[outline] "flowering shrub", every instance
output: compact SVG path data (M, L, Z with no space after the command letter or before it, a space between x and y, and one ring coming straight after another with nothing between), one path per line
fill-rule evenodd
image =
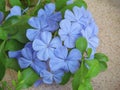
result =
M98 46L99 41L98 36L98 28L91 14L87 9L86 3L82 0L38 0L37 4L32 1L28 0L28 1L23 0L19 1L19 0L13 1L15 0L10 0L9 2L12 7L8 13L5 13L5 5L0 7L1 12L0 13L0 69L1 67L0 81L4 77L5 71L8 68L15 69L18 73L18 79L12 81L13 87L14 85L15 90L20 90L28 87L34 84L37 87L43 83L48 84L52 84L54 83L63 85L67 83L71 77L72 79L72 84L73 90L93 90L90 80L94 77L100 72L106 70L107 66L106 62L108 61L108 57L101 53L95 53ZM4 0L1 2L5 4Z

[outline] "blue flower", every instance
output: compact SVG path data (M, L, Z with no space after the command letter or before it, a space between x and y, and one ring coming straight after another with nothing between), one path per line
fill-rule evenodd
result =
M4 18L4 16L3 12L0 12L0 24L1 24Z
M68 72L69 70L72 74L73 73L78 69L80 65L80 61L82 56L79 50L75 49L72 49L68 55L68 51L67 48L62 46L63 47L60 47L56 49L55 48L54 55L55 56L51 57L50 61L49 65L50 63L50 67L52 71L56 71L57 70L62 69Z
M75 22L79 23L82 28L84 29L89 25L92 23L94 23L94 21L90 12L88 11L83 7L80 8L76 6L73 8L73 12L69 10L66 10L65 14L64 18L65 16L65 19L67 19L71 21L71 22Z
M13 16L21 16L22 14L21 8L18 6L14 6L12 9L11 7L10 14L7 14L9 15L5 18L7 19Z
M73 23L66 19L65 19L60 22L60 26L59 35L62 41L64 41L64 45L69 48L73 48L75 46L75 42L77 38L81 36L81 30L82 30L79 24L77 23Z
M98 48L99 40L95 32L97 31L95 30L94 29L94 28L90 26L89 26L87 27L86 28L86 29L81 31L83 37L85 37L88 43L88 48L92 48L93 52L92 51L92 56L96 51L97 46Z
M67 5L73 4L74 0L68 0L67 3Z
M18 53L18 52L13 52L11 52L10 51L9 56L15 58L15 57L19 60L18 61L18 62L20 66L22 69L26 68L30 66L31 67L39 74L41 71L46 69L47 67L45 62L41 62L36 56L36 52L33 51L32 46L32 44L30 48L28 46L24 47L20 52L19 50L19 55L20 54L18 58ZM15 56L15 53L16 53L16 56Z
M46 70L42 71L40 75L42 78L44 83L48 84L52 84L54 81L58 84L61 83L63 75L64 75L64 72L62 70L58 70L53 72L50 72Z
M50 55L51 57L53 53L55 48L56 48L62 45L62 44L61 40L57 37L56 37L52 39L52 34L49 32L43 32L42 31L41 36L39 39L35 39L33 42L33 46L32 44L34 50L37 51L37 57L41 60L45 60L45 61L49 59L50 57Z
M41 9L39 10L38 15L37 17L33 17L29 19L28 24L29 22L29 26L30 25L35 29L28 29L26 35L29 40L32 41L36 38L38 38L40 36L41 32L46 31L48 31L53 32L59 28L58 22L62 19L62 16L60 12L55 12L55 4L51 3L45 5L45 10Z

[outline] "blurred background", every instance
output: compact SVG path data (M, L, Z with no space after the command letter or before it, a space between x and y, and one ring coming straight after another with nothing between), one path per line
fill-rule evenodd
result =
M92 82L93 84L94 90L120 90L120 0L84 0L86 1L88 5L88 9L92 14L99 28L99 32L100 44L97 51L105 53L109 57L108 68L105 72L103 72L96 77ZM33 87L26 90L72 90L71 87L71 80L67 85L63 86L55 85L42 85L37 88L36 88ZM16 73L15 72L11 70L7 70L7 73L4 79L11 83L12 79L14 79L16 77Z

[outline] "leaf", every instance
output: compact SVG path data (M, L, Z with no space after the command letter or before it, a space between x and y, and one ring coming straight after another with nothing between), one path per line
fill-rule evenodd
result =
M38 77L37 73L36 73L30 68L25 69L22 73L21 71L21 77L19 77L20 79L16 86L16 90L20 90L25 88L29 88L28 87L33 85L35 81L39 79L39 75Z
M83 37L81 37L77 39L76 42L76 48L79 49L83 54L86 50L87 46L87 40Z
M24 43L28 42L28 39L26 37L26 31L29 27L30 29L30 27L27 22L28 22L29 16L24 15L22 16L14 16L8 19L2 26L3 30L5 30L6 31L8 36L10 36L7 38L12 39L14 39L20 41L18 42Z
M3 63L0 61L0 82L2 80L5 74L6 69Z
M22 6L22 5L20 1L21 0L9 0L10 5L13 6L17 5L18 6Z
M7 31L4 31L1 27L0 30L0 39L2 40L6 40L8 36L6 32Z
M67 74L66 72L62 78L62 82L59 84L64 85L70 80L71 74L69 71Z
M101 53L96 53L95 55L95 59L99 60L100 61L107 62L109 59L108 58L105 54Z
M5 0L0 0L0 11L5 12Z
M85 78L85 74L86 75L88 71L87 67L86 67L84 62L82 62L80 69L77 70L73 78L72 85L73 90L78 90L80 84L83 83L84 83Z
M15 71L19 71L20 70L21 72L21 69L16 59L7 58L6 65L7 68L14 69Z
M5 46L5 50L13 51L22 49L24 45L24 44L21 43L16 40L12 39L11 39L9 40L8 40Z
M100 71L105 71L107 69L107 65L106 62L99 62L100 66Z
M78 89L79 90L93 90L91 82L89 80L85 80L85 82L81 84L80 85Z
M56 0L55 3L57 12L58 11L62 9L62 8L66 6L66 2L69 0L63 0L59 1L61 0Z
M100 71L100 68L99 61L95 59L93 60L85 60L85 62L88 66L89 67L88 72L86 75L86 78L92 78L96 76L97 76Z
M88 58L91 56L92 50L93 49L89 48L87 50L87 54Z

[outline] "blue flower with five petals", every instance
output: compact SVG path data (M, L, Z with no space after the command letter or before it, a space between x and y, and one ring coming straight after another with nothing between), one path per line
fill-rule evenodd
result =
M73 73L78 69L80 65L80 61L82 56L79 50L77 49L72 49L68 55L68 51L66 47L62 46L63 47L60 47L56 49L55 48L54 55L54 56L50 58L50 63L49 64L52 71L55 71L61 69L67 71L65 72L71 71L69 72Z
M52 55L54 51L54 49L62 45L62 43L59 37L56 37L52 39L52 34L51 33L46 31L47 32L42 32L40 37L38 38L40 39L36 39L33 41L33 45L32 45L34 50L37 51L37 57L41 60L47 61Z
M63 42L64 40L64 45L69 48L74 48L76 40L77 40L77 38L81 36L81 30L82 30L79 24L77 23L73 23L66 19L65 19L61 21L60 24L60 28L59 32L58 32L60 37Z

